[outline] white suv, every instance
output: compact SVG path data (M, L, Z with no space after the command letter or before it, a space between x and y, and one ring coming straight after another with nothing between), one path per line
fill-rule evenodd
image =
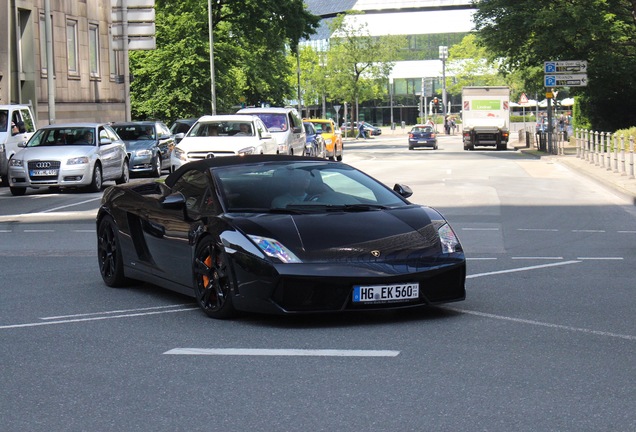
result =
M188 162L214 157L256 154L276 154L276 143L264 123L257 116L233 115L207 115L198 119L188 132L174 148L171 154L171 172Z
M297 110L293 108L281 108L271 107L269 108L244 108L238 111L237 114L246 114L258 116L268 128L276 142L278 149L276 153L303 156L305 149L306 135L301 117L299 115Z

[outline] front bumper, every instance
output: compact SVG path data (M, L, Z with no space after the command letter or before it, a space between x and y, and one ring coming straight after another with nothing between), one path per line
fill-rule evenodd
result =
M44 175L36 175L35 170L24 167L10 166L8 174L10 186L17 187L45 187L49 186L60 187L78 187L91 185L92 179L92 169L90 164L79 164L74 166L62 165L57 168L57 173L50 172Z

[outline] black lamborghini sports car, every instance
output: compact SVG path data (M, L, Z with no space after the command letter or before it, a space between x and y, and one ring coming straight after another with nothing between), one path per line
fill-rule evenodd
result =
M186 164L168 176L163 183L159 181L113 186L105 190L97 217L98 261L103 281L110 286L122 286L131 280L143 281L193 296L208 316L227 319L238 311L289 313L331 312L405 308L464 300L466 265L461 243L442 215L432 208L411 203L406 199L413 193L407 186L396 184L392 190L364 173L346 164L307 157L272 155L212 158Z

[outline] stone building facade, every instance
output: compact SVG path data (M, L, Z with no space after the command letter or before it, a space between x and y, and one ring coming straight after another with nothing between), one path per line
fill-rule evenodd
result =
M78 121L116 121L125 119L125 95L123 79L122 53L112 50L111 19L111 0L0 0L0 104L23 103L32 105L38 126ZM53 54L53 74L54 91L49 93L49 74L47 56L47 24L45 18L45 11L47 4L51 13L51 43ZM50 100L54 109L49 112Z

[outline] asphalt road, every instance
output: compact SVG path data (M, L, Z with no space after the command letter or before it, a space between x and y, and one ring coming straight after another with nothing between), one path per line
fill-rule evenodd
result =
M415 191L411 201L428 204L444 212L461 239L468 257L467 301L419 311L296 317L244 316L231 322L206 319L189 298L146 285L114 290L103 285L97 268L94 217L100 194L33 191L22 197L11 197L7 188L0 188L0 431L460 431L636 431L636 302L634 294L636 263L636 210L627 200L563 166L516 152L463 151L458 137L441 137L439 150L407 150L404 137L389 136L346 143L344 160L388 184L405 183Z

